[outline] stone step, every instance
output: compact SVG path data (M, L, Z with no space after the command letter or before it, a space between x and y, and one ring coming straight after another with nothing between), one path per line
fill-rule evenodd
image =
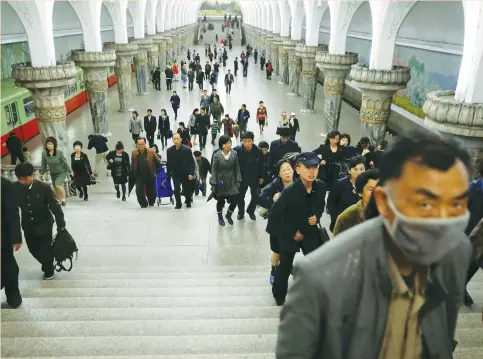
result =
M27 288L32 289L42 288L40 289L54 289L58 288L75 289L117 288L148 288L152 289L161 288L189 288L193 287L214 288L218 287L223 289L237 287L242 288L247 287L251 288L260 287L269 288L268 275L267 278L222 278L218 279L204 278L192 279L186 278L181 280L179 279L99 279L71 280L67 279L63 280L50 280L46 281L32 280L24 280L20 281L20 291Z
M276 306L266 307L218 307L184 308L180 307L170 308L61 308L51 309L37 308L25 310L20 308L14 310L10 309L2 310L2 323L11 322L66 321L75 321L138 320L190 320L213 319L238 319L261 318L279 318L280 308Z
M217 296L195 297L110 297L95 297L87 299L83 297L48 297L42 298L32 297L26 297L24 292L22 307L23 309L40 308L162 308L185 307L244 307L267 306L273 306L274 302L273 298L267 295L253 296Z
M55 273L62 277L67 277L72 274L87 273L91 274L112 273L122 274L125 273L146 273L150 274L159 273L165 274L178 273L194 273L198 274L203 273L213 273L217 274L224 273L251 273L266 274L270 270L269 259L267 258L267 265L261 266L191 266L174 266L168 267L164 265L154 266L155 265L144 266L126 263L126 266L113 266L109 265L103 266L81 265L76 265L75 260L72 272L67 272ZM30 260L22 265L20 272L20 276L25 275L32 275L36 279L41 277L42 273L40 269L40 265L31 258L30 254L24 254Z
M472 347L468 348L462 347L457 346L453 354L453 359L481 359L483 356L483 348L481 347Z
M5 322L1 324L2 338L26 337L94 337L101 336L105 337L116 336L163 336L194 335L230 335L277 334L279 318L250 318L248 319L210 319L188 320L138 320L108 321L70 321L66 322L52 321L26 322Z
M216 354L202 355L204 354L196 355L183 355L183 359L273 359L275 355L274 353L267 353L263 354ZM54 357L57 359L181 359L178 355L131 355L127 356L69 356L71 357L60 356ZM10 357L12 359L29 359L34 357ZM37 359L52 359L52 357L35 357Z
M477 347L481 348L483 354L483 326L481 326L476 328L456 329L455 337L458 342L458 347Z
M87 298L96 297L137 297L141 298L148 297L195 297L232 296L261 296L259 295L271 296L271 287L268 285L257 287L214 287L210 288L198 287L180 288L176 287L154 288L23 288L22 295L26 297L83 297Z
M127 356L131 357L140 353L147 355L177 355L179 359L189 355L205 354L211 357L220 353L229 354L245 354L274 353L276 334L254 334L252 335L222 335L138 336L82 337L73 338L67 337L39 338L34 337L16 338L1 338L2 357L56 357L60 352L64 357L81 356Z

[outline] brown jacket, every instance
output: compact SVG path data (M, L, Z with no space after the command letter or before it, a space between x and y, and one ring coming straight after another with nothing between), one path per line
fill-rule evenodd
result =
M333 232L334 236L340 233L361 223L364 221L364 207L361 199L357 203L349 207L340 214L337 219Z
M155 153L154 149L150 148L146 148L145 151L147 151L147 159L148 165L150 169L151 174L153 177L156 176L156 163L159 163L160 161L159 157ZM131 161L131 170L134 175L136 175L137 167L137 157L139 152L140 151L136 148L132 150Z

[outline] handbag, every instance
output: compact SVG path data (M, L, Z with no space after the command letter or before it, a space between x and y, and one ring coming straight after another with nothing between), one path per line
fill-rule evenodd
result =
M157 137L158 140L162 139L161 138L161 134L162 133L158 132Z
M331 238L326 229L326 228L321 226L319 222L318 225L318 234L319 244L318 242L319 247L326 243L326 242L330 241Z

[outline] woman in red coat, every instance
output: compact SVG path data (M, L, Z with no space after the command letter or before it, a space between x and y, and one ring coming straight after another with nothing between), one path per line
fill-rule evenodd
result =
M175 59L173 66L172 67L174 78L175 81L179 81L179 70L178 65Z

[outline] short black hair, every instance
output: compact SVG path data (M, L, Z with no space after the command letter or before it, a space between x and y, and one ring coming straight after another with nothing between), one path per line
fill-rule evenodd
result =
M259 104L263 104L265 102L261 101L260 100Z
M365 166L365 158L362 156L358 155L349 159L349 169L355 168L356 166L360 164L364 164Z
M122 142L120 141L118 141L115 147L116 150L120 150L122 149L123 151L124 147L124 146Z
M254 139L254 133L250 131L247 131L243 133L241 137L242 140L247 139L255 140Z
M82 149L83 145L81 141L76 141L73 143L73 147L78 146L80 146Z
M202 155L201 151L197 151L199 150L195 151L193 152L195 153L193 153L195 157L201 156Z
M258 145L259 148L263 149L266 148L264 149L269 149L269 145L268 142L264 141L261 141Z
M137 117L139 116L137 111L133 111L132 113L136 114L136 118Z
M35 171L33 165L30 163L28 163L24 162L26 163L21 163L16 165L15 170L15 174L17 178L24 177L32 176Z
M385 150L386 149L388 145L388 141L386 140L381 140L379 143L379 145L381 149L381 150Z
M13 130L10 134L10 137L12 137L16 136L16 134Z
M372 146L371 145L371 142L369 138L369 137L364 136L363 138L362 136L357 145L357 147L362 148L367 146L368 147Z
M152 112L152 109L148 109L147 112Z
M359 175L356 180L355 185L356 192L361 195L365 186L369 181L370 180L378 180L380 176L379 170L375 168L376 169L371 169L364 172Z
M340 137L341 141L344 137L345 138L348 140L348 146L350 145L351 141L351 136L349 134L345 133L343 134L341 134Z
M332 139L338 136L340 140L341 133L339 131L335 130L330 132L329 132L326 139L325 144L328 145L330 144L330 139Z
M219 148L222 149L222 146L227 143L230 142L231 142L231 138L227 135L222 135L221 137L220 135L219 142Z
M435 169L441 171L446 171L450 168L459 160L463 163L469 173L472 173L472 161L468 152L462 147L461 143L451 138L443 138L441 135L427 131L417 130L405 134L396 138L389 150L381 158L379 163L380 177L380 182L383 184L392 179L396 179L400 177L404 166L408 161L413 160L431 169Z

